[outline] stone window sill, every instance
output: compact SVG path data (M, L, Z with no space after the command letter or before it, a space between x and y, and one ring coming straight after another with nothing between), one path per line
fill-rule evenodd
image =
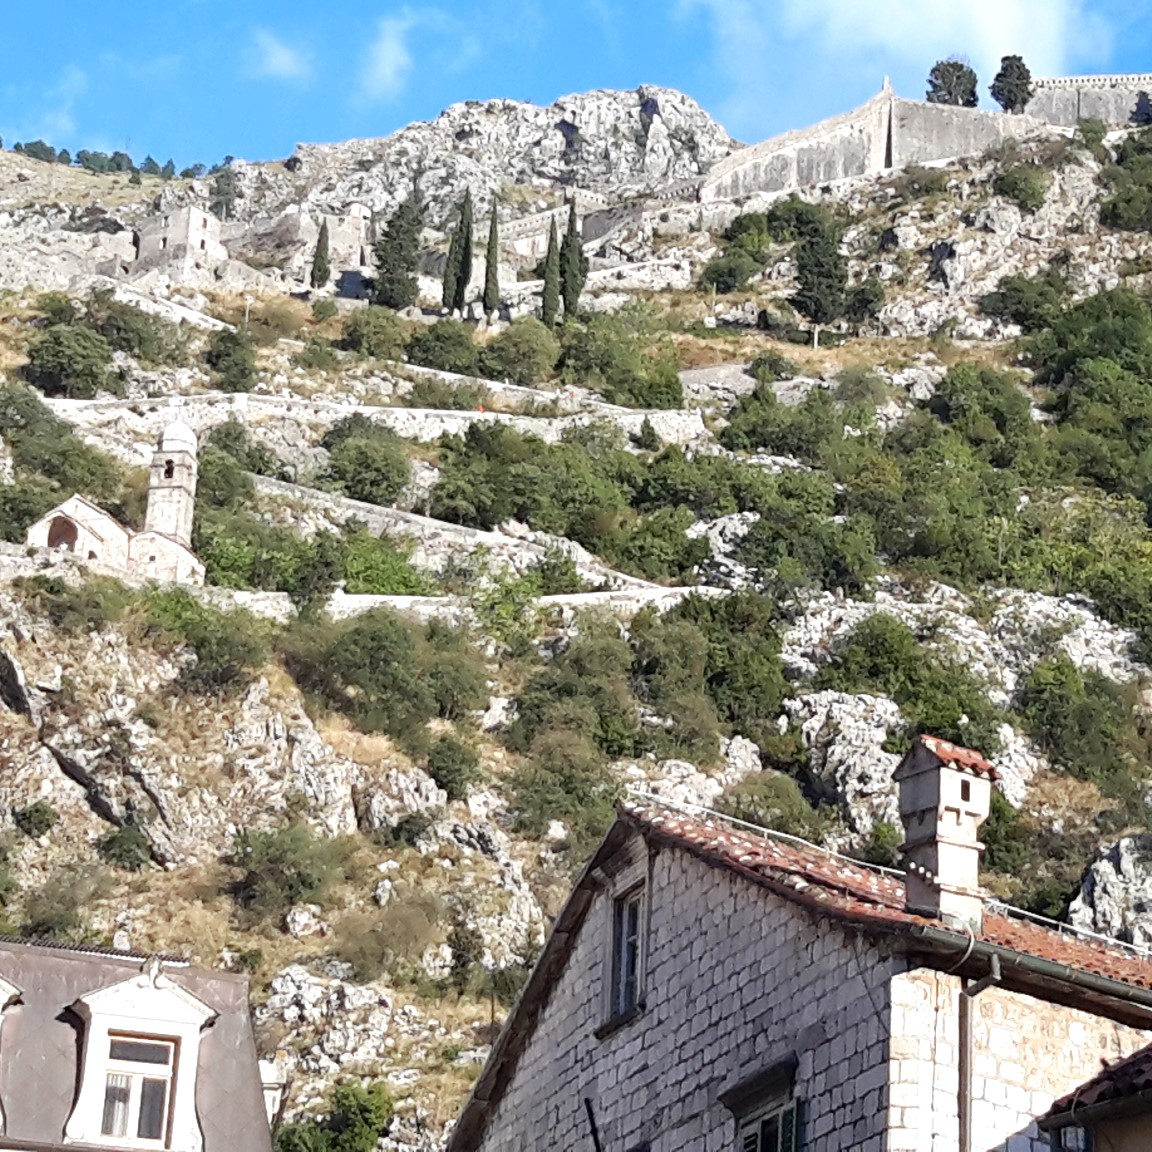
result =
M604 1040L634 1023L644 1015L644 1004L638 1004L628 1011L613 1017L608 1020L594 1031L594 1037L598 1040Z

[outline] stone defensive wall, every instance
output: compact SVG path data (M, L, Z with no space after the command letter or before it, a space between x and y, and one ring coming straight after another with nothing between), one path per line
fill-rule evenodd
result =
M76 428L120 446L119 456L133 444L132 457L136 463L149 460L157 435L177 418L191 426L199 435L233 418L258 433L262 424L281 425L290 423L322 434L343 418L356 412L394 431L399 437L429 444L446 435L463 435L475 423L501 424L549 443L558 443L567 430L607 422L630 436L638 435L646 419L664 443L684 446L708 434L700 411L648 411L600 405L590 411L552 418L483 411L446 411L343 404L301 398L265 396L254 394L222 394L147 400L47 400L51 410Z
M1152 122L1152 74L1081 76L1039 79L1035 81L1035 94L1027 109L1028 114L1055 125L1075 127L1081 119L1097 119L1113 126L1146 125Z
M925 163L981 154L1006 140L1051 132L1051 125L1036 117L953 107L901 99L887 89L857 109L803 130L791 132L728 156L711 170L699 192L702 203L742 199L758 194L780 193L879 173L917 163Z

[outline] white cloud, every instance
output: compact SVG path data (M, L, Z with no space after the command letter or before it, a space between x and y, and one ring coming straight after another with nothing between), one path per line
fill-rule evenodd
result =
M842 111L878 89L884 74L891 74L897 89L910 97L922 96L924 78L936 60L954 54L968 57L981 76L983 104L991 103L986 91L1003 55L1021 53L1035 75L1059 75L1071 69L1090 67L1108 59L1109 29L1104 19L1089 10L1091 0L680 0L680 14L706 13L711 25L717 71L730 79L720 112L732 130L753 137L790 127L800 127L834 111Z
M310 78L312 71L312 63L307 53L293 47L268 29L257 29L252 33L255 59L253 71L258 76L278 80L303 81Z
M424 17L405 8L398 15L386 17L379 22L375 37L369 47L360 75L359 93L363 99L373 102L394 99L403 92L411 72L413 63L408 36Z

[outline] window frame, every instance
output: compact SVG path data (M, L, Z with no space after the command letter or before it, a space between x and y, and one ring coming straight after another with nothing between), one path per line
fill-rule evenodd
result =
M622 1020L630 1017L640 1009L642 998L641 979L644 929L645 889L642 884L612 898L612 943L611 968L609 976L609 1020Z
M166 1149L172 1146L172 1130L180 1047L179 1037L110 1031L106 1035L108 1050L103 1067L105 1085L101 1121L101 1141L125 1147ZM139 1136L139 1129L143 1083L147 1080L161 1080L166 1085L162 1135L153 1138ZM113 1075L129 1078L129 1098L127 1108L127 1126L124 1136L103 1131L105 1114L107 1108L108 1080ZM134 1061L112 1055L112 1047L116 1042L139 1043L166 1047L170 1058L165 1064Z
M789 1089L775 1094L768 1100L760 1104L737 1119L737 1138L735 1146L736 1152L800 1152L803 1146L802 1123L802 1103ZM776 1125L775 1147L764 1148L763 1144L764 1128L773 1121Z
M601 1025L593 1031L596 1039L604 1039L642 1016L646 1009L645 989L650 927L650 894L651 890L650 861L646 848L640 853L634 848L609 864L596 876L606 897L603 918L605 938L601 977ZM635 908L635 948L631 973L621 970L620 911L627 915L628 908ZM620 996L622 978L632 985L632 992L626 1004Z

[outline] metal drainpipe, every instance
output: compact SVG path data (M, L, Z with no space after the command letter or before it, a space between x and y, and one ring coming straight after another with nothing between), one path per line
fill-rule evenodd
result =
M974 1000L991 987L1000 983L1001 971L999 955L992 955L990 962L990 972L975 983L963 985L961 993L958 1019L959 1033L958 1074L959 1147L961 1152L971 1152L974 1147L972 1125L972 1072L974 1037Z

